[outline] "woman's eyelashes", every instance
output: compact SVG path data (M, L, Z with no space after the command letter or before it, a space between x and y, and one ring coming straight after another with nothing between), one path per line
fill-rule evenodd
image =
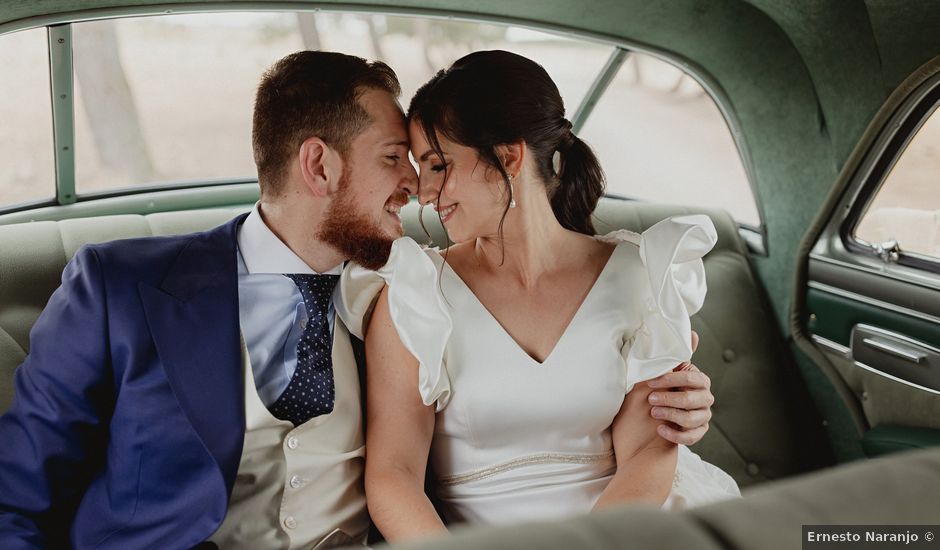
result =
M440 173L444 171L449 165L451 163L439 163L437 164L433 164L430 166L430 170L435 173Z

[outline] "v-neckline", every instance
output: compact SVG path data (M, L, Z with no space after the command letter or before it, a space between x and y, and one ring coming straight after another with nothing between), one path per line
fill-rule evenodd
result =
M566 324L561 334L556 340L551 349L542 361L539 361L528 352L509 332L505 327L478 297L471 287L467 284L452 266L442 259L444 265L454 278L467 292L488 318L495 324L497 328L506 338L512 346L516 350L529 361L537 366L544 366L550 361L566 338L572 327L576 322L602 280L606 275L620 247L618 242L614 247L601 270L597 275L575 311Z

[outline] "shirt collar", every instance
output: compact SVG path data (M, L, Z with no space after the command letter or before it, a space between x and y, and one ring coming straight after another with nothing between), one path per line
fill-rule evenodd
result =
M249 215L245 219L238 231L237 240L240 253L249 274L274 274L295 273L318 274L273 233L263 220L259 210L260 203L256 203ZM321 274L338 275L342 274L343 262Z

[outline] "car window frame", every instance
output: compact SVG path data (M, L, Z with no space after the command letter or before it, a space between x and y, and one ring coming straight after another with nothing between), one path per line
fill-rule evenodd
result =
M74 80L70 71L67 82L72 85L67 92L56 86L51 77L63 68L54 59L66 60L71 68L71 24L92 20L207 13L240 13L277 11L268 6L195 5L175 5L170 9L159 9L153 6L101 8L35 17L0 25L0 35L44 26L49 36L50 99L53 105L53 129L56 170L55 193L50 201L41 201L46 206L66 206L80 202L134 194L154 193L155 189L171 191L243 184L244 179L234 178L230 181L187 180L165 185L78 194L75 190L75 165L73 149L69 146L74 142ZM378 6L333 8L296 6L295 10L319 13L364 13L394 16L407 16L516 26L575 39L598 42L613 48L612 57L620 51L636 52L655 57L677 68L701 85L719 110L729 130L754 199L759 221L758 227L735 220L741 236L753 255L769 256L765 209L755 180L753 164L743 138L739 122L722 87L704 69L674 53L657 50L594 32L575 30L568 27L511 17L465 16L435 9L383 8ZM597 102L607 90L605 85L596 95L592 85L578 106L569 106L571 113L581 113L589 101ZM0 205L0 224L5 223L5 214L36 208L36 204ZM56 131L56 112L62 93L67 93L68 117L62 114L62 121ZM595 83L605 78L605 71L611 71L609 62L596 74ZM67 50L69 56L53 55L53 47ZM72 153L70 181L66 162L60 163L60 154L64 162ZM60 84L66 82L61 71L58 75ZM588 109L582 123L591 115ZM59 29L54 37L53 29Z
M890 258L879 247L884 243L870 243L856 236L858 227L897 163L926 121L932 116L940 116L940 71L929 78L911 93L885 125L886 135L880 140L882 144L869 151L867 163L870 167L865 176L865 181L852 201L851 207L840 228L839 235L846 250L853 254L880 260L887 266L898 265L935 274L940 274L940 259L909 251L899 250L896 259Z

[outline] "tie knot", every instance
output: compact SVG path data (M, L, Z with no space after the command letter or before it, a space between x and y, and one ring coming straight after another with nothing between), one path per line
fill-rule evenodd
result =
M308 316L315 319L321 315L326 315L335 286L339 279L339 275L303 274L283 274L293 281L299 290L303 298Z

